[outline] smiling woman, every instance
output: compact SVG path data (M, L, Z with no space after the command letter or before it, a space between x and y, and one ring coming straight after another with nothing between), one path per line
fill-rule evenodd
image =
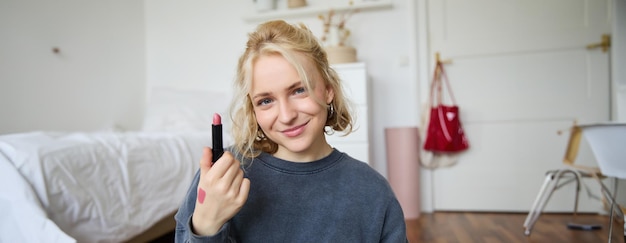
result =
M261 94L268 95L277 95L279 91L283 92L287 88L303 88L308 95L301 96L314 102L326 109L327 116L322 127L323 132L325 126L329 126L329 132L338 131L348 134L352 132L353 123L351 114L338 75L329 65L326 53L312 33L305 27L300 28L281 21L276 21L261 25L256 33L250 36L248 43L249 47L239 61L239 74L236 80L234 89L237 93L232 107L237 109L231 111L234 117L234 127L240 127L234 130L236 139L235 148L246 157L253 157L261 151L274 154L280 148L276 141L267 138L269 130L263 129L257 118L261 114L257 114L258 106L253 99ZM312 96L307 93L312 90L316 90ZM283 102L279 103L285 105L293 104Z
M402 210L386 179L368 165L333 147L326 141L326 133L337 131L350 134L353 122L338 74L329 66L326 53L309 29L302 25L297 26L281 21L271 21L260 25L255 32L250 34L246 50L239 60L238 74L235 80L235 92L231 113L234 144L215 164L209 162L213 154L206 148L197 173L184 201L175 217L177 221L176 242L240 241L245 242L406 242L406 229ZM204 200L199 200L199 192Z

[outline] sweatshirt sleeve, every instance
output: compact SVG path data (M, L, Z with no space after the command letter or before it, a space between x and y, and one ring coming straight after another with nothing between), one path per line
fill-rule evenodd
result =
M387 211L383 228L382 237L380 242L389 243L404 243L408 242L406 231L406 226L403 212L399 203L395 197L390 201Z
M200 236L193 233L191 225L191 221L195 205L197 194L197 187L200 175L198 170L192 182L185 198L175 216L176 223L175 236L175 243L192 243L199 242L214 243L236 242L230 232L230 223L224 224L220 230L215 235L209 236Z

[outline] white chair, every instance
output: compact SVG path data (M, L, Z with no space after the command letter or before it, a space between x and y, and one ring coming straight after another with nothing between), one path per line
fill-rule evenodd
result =
M612 234L613 210L619 217L623 218L623 214L619 207L615 208L615 194L617 191L617 180L616 180L614 193L611 193L601 180L607 177L626 178L626 123L604 123L600 124L575 125L571 128L569 140L563 162L567 168L547 171L545 180L535 201L524 223L525 234L530 235L532 229L546 205L553 192L566 184L573 182L577 182L577 185L573 215L577 215L578 199L582 178L595 178L599 183L601 187L601 192L611 205L609 234ZM586 138L596 158L599 168L595 167L590 167L574 164L576 158L578 153L580 143L583 138ZM591 229L600 228L600 225L575 225L584 229ZM588 189L587 191L591 197L595 197ZM561 183L561 179L566 180Z
M587 140L595 157L601 172L605 176L614 178L616 189L617 185L617 179L626 179L626 123L604 123L598 124L583 125L579 126L582 130L584 136ZM605 185L601 182L602 189L611 205L610 209L609 224L609 232L608 241L611 242L613 227L613 216L616 215L620 221L624 220L624 216L620 206L616 203L615 198L616 194L611 194ZM626 239L626 230L625 232L625 241Z

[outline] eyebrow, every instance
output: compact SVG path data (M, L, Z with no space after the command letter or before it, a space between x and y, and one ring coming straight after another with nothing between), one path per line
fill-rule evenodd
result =
M284 90L291 90L301 85L302 85L303 82L302 81L299 81L295 82L291 85ZM259 97L263 97L268 96L272 93L270 92L265 92L257 94L252 97L252 100L254 100Z

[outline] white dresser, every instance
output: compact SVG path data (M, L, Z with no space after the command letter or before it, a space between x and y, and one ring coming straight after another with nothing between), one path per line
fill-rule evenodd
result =
M370 158L369 138L370 130L369 126L368 99L369 87L367 76L365 63L347 63L345 64L333 64L332 66L336 71L341 79L344 88L345 94L349 100L353 103L354 107L355 130L350 134L343 137L341 132L337 132L331 136L327 135L327 139L330 145L338 149L339 151L344 152L357 159L369 164Z

